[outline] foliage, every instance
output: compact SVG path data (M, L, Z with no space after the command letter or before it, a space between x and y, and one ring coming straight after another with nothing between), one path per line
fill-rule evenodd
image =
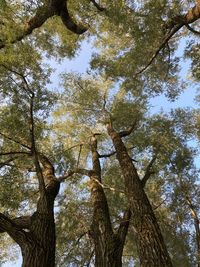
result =
M105 127L106 123L111 117L115 130L122 131L135 123L135 128L131 135L126 138L125 144L142 180L150 165L151 175L145 188L158 220L173 262L175 266L194 266L196 262L196 249L194 210L199 218L199 171L194 161L199 151L195 146L200 135L200 119L199 110L177 108L168 113L152 114L151 98L164 93L170 101L175 101L187 86L187 82L198 84L200 76L199 71L199 52L198 37L193 38L193 33L184 27L164 45L150 65L142 71L162 43L175 17L188 11L194 1L99 1L102 7L107 8L102 12L98 11L90 0L68 1L69 12L77 22L88 26L89 30L83 35L77 35L65 29L58 16L51 17L39 28L18 42L13 41L23 30L27 20L35 14L37 10L46 1L1 1L0 2L0 43L7 43L0 51L0 156L0 211L13 217L32 213L36 206L38 194L38 186L33 162L28 149L31 144L30 127L31 94L35 94L33 112L34 116L36 145L40 153L44 153L54 165L57 177L65 175L75 168L91 169L91 156L90 139L94 133L98 134L98 154L112 154L110 158L101 158L102 182L109 206L113 228L117 228L124 212L128 206L121 172ZM92 214L92 205L90 195L89 179L83 175L77 174L67 178L55 203L57 235L57 266L86 266L94 261L94 246L89 232ZM77 55L82 43L86 39L93 43L94 50L88 74L80 75L76 73L61 73L59 93L51 89L51 76L53 69L47 64L50 57L60 62L67 58L72 58ZM130 224L123 257L123 266L139 266L133 226ZM190 63L189 81L182 79L180 61L182 54ZM2 239L0 262L8 259L6 249L13 246L3 234Z

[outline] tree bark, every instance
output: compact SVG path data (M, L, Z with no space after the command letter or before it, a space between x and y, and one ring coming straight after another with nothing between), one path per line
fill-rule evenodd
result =
M53 216L46 214L39 214L37 211L32 217L32 221L30 231L27 235L27 241L22 244L21 247L23 262L22 267L54 267L55 265L55 225L54 221Z
M196 253L197 267L200 267L200 229L199 225L200 223L198 215L196 211L196 209L192 202L191 198L186 195L186 193L185 192L186 197L186 201L189 207L191 214L192 217L194 222L195 233L196 245Z
M13 38L8 42L13 43L15 43L22 40L24 38L29 35L36 29L41 27L47 20L55 15L59 16L61 19L66 28L70 31L76 34L83 34L86 30L87 32L87 28L84 27L77 24L70 15L68 11L67 5L67 1L65 0L48 0L50 1L45 1L46 3L36 9L36 11L35 15L28 20L20 31L14 32L13 33ZM7 44L8 40L0 40L0 49L4 48Z
M37 204L37 209L35 213L31 216L27 216L21 217L15 219L11 219L4 215L0 213L0 233L7 232L14 241L20 246L22 254L23 260L22 267L55 267L55 252L56 238L54 216L54 201L59 191L60 183L54 176L54 169L49 160L45 156L40 156L40 161L43 166L43 177L45 181L45 192L40 193L40 197Z
M91 195L93 207L93 215L91 228L90 233L95 245L95 267L122 267L122 256L126 235L128 230L130 214L126 215L125 219L116 232L113 231L111 222L110 217L109 209L106 196L103 188L101 184L101 168L99 159L99 155L97 151L97 141L95 135L91 141L92 160L93 164L93 169L91 172L91 180L90 185L91 191Z
M120 133L117 133L113 128L110 122L107 126L108 133L111 138L116 151L116 155L120 165L124 179L125 186L126 192L127 197L130 204L130 208L132 215L133 224L135 231L136 243L139 257L140 261L140 266L145 267L171 267L172 265L168 252L166 247L158 224L152 208L150 203L144 190L136 169L131 159L128 154L127 150L121 138Z

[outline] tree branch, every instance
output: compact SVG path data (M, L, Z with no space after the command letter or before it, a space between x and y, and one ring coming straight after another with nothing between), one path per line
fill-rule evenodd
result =
M75 174L81 174L89 177L91 176L93 171L91 170L83 169L77 168L79 169L75 169L70 171L63 176L59 177L58 180L60 182L62 182L68 178Z
M163 202L162 200L158 205L152 204L153 208L153 210L155 210L159 208L167 199L167 196L164 200L163 198Z
M200 18L200 1L198 0L196 0L196 5L187 12L188 13L184 15L184 21L183 19L184 25L193 23L194 22Z
M106 10L106 9L102 7L94 0L90 0L97 9L101 12Z
M30 132L31 146L31 151L33 156L35 168L36 168L36 172L39 184L39 189L41 196L44 196L45 194L45 184L43 174L40 166L38 153L37 152L35 141L35 132L34 117L33 112L34 100L34 96L35 98L34 92L31 91L30 106L30 124L29 122L30 129L29 127Z
M13 157L15 158L11 158L3 162L0 162L0 169L5 166L13 166L9 163L13 161L18 157Z
M182 25L176 25L173 30L170 31L164 38L164 39L160 45L154 53L153 55L147 64L137 72L133 75L133 78L136 78L137 75L138 77L138 75L143 73L153 62L156 58L160 52L165 46L172 37L173 35L174 37L175 33L179 31L184 25L180 24Z
M28 149L31 150L31 147L25 144L24 144L21 142L15 139L14 138L7 135L1 132L0 131L0 135L5 138L9 140L22 146L23 147Z
M125 191L115 188L105 184L103 184L98 180L94 178L92 179L97 182L103 189L107 189L113 192L117 192L120 193L125 194Z
M130 209L127 209L124 213L123 218L119 226L117 233L120 238L121 242L123 242L124 245L125 240L128 230L130 222L131 217L131 213Z
M67 7L67 1L62 1L62 7L59 14L63 23L66 27L66 28L72 32L80 35L81 34L82 34L88 30L89 29L82 26L77 25L69 14Z
M141 181L142 182L142 186L145 187L146 183L150 177L154 172L151 171L151 169L153 165L157 158L157 153L156 153L151 160L148 165L146 169L145 175L143 177Z
M45 173L45 176L54 176L55 174L55 170L53 165L48 158L44 155L40 153L38 154L39 160L41 163L44 169L43 173Z
M99 158L107 158L112 156L117 153L115 152L117 151L112 151L114 152L110 152L109 154L98 154L99 156Z
M125 137L131 134L136 127L137 123L137 120L136 120L131 127L130 126L127 130L120 132L119 133L120 137Z
M31 223L31 216L23 216L19 217L12 219L13 221L16 225L17 226L22 229L30 229Z
M191 27L191 26L187 24L185 25L188 29L189 30L196 35L200 35L200 32Z
M19 225L18 226L19 220L18 223L4 215L5 214L0 213L0 233L7 232L13 240L19 244L23 244L24 242L25 237L26 239L26 234Z
M81 143L74 145L64 151L67 151L77 147L85 145L85 143Z
M31 153L30 152L18 151L11 151L9 152L2 152L1 151L0 156L15 155L19 154L20 156L20 154L25 155L31 155Z
M19 33L16 34L10 42L11 43L13 44L21 40L32 33L35 29L40 28L47 20L55 15L60 16L61 19L66 28L72 32L77 34L81 34L88 30L84 27L78 26L69 15L66 3L68 1L64 0L51 0L47 1L44 1L47 3L37 8L35 15L26 22L24 26ZM5 41L1 41L0 45L0 49L4 48L6 46L7 40Z
M77 165L76 167L78 168L81 155L83 145L81 143L78 156Z
M166 22L167 28L170 28L170 31L165 35L163 40L160 45L154 53L153 55L147 64L132 76L135 78L138 75L143 73L153 62L160 52L165 46L172 37L184 26L191 28L190 31L192 28L188 25L194 22L200 18L200 4L199 0L198 0L195 6L191 9L184 15L182 16L178 16L172 19L168 24L168 26Z

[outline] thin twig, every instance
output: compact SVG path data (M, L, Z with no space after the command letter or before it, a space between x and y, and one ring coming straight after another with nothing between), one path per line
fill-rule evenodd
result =
M0 135L9 140L20 145L25 148L29 149L30 151L31 147L25 144L24 144L21 142L15 139L14 138L7 135L1 132L0 131Z

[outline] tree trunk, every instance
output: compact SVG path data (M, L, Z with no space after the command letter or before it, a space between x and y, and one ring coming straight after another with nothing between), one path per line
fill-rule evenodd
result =
M196 253L197 267L200 267L200 229L199 225L200 223L198 215L196 211L196 209L193 203L192 202L191 198L188 195L187 197L187 193L183 191L183 192L186 197L186 201L190 209L191 215L193 219L194 223L195 230L196 246Z
M53 179L50 181L46 190L46 194L38 200L37 210L32 216L30 225L29 232L26 232L26 240L20 245L22 253L23 258L23 262L22 267L55 267L55 252L56 238L54 216L54 201L57 194L59 190L60 183Z
M139 257L140 261L140 266L145 267L171 267L172 265L168 252L166 247L158 224L152 208L150 203L144 190L136 169L128 153L119 133L114 130L110 123L107 128L113 142L116 152L117 158L119 162L122 172L124 178L126 194L130 204L130 209L132 214L133 226L135 231L136 243Z
M23 261L22 267L55 267L55 227L54 220L52 216L47 214L39 214L37 211L32 217L31 227L30 231L27 236L27 242L21 245Z
M20 246L22 253L23 260L22 267L55 267L55 252L56 238L54 216L54 201L59 191L60 183L54 175L54 168L46 157L40 155L40 161L43 166L43 171L40 177L45 180L45 189L40 191L40 197L37 203L37 209L35 213L31 216L27 216L21 217L15 219L11 219L4 215L0 213L0 233L7 232L14 241Z
M101 237L97 237L95 244L95 267L122 267L122 258L123 246L121 246L121 243L119 239L113 235L114 236L109 237L106 241L102 242Z
M111 225L109 211L106 197L102 187L95 179L91 178L92 180L91 193L92 191L93 213L93 218L90 233L94 243L95 247L95 267L122 267L122 255L125 238L124 236L122 239L118 233L114 233Z
M113 232L107 200L104 190L101 183L101 168L99 159L99 155L97 151L97 141L95 135L91 141L92 160L93 164L93 169L91 172L91 180L90 185L91 191L91 195L93 207L93 215L91 228L90 233L94 243L95 249L95 267L122 267L122 256L126 235L128 230L130 214L124 216L126 217L116 233Z

